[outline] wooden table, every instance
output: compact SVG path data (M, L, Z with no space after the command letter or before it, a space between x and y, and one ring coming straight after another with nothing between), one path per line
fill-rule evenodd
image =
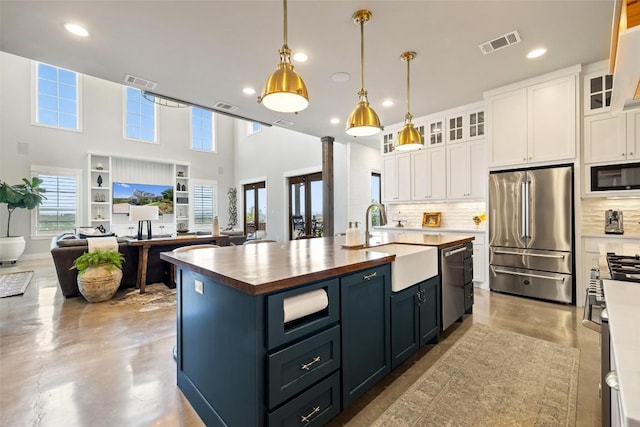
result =
M216 236L210 235L195 236L192 235L188 236L182 236L167 238L156 238L144 240L131 239L127 242L131 246L138 247L139 253L136 287L140 289L141 294L145 292L146 280L148 263L149 249L153 246L167 246L167 247L192 245L199 244L214 244L222 246L228 246L229 242L229 236L225 235Z

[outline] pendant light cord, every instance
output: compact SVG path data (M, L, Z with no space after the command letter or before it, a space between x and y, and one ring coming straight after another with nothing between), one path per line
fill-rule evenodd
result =
M364 20L360 18L361 46L361 86L362 84L361 91L364 95L366 92L364 81Z
M287 13L287 1L283 0L283 8L284 22L283 31L283 46L288 48L287 43L287 18L288 20Z
M410 67L410 59L407 59L407 117L410 117Z

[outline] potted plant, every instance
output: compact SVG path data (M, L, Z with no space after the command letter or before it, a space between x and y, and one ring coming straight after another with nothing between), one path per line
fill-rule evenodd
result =
M72 269L78 269L78 274L77 281L79 290L84 297L90 302L100 302L109 300L115 293L119 287L122 277L122 263L125 257L117 250L111 249L109 250L96 250L92 252L87 252L78 257L74 262Z
M11 217L16 209L23 209L32 210L38 206L46 198L43 194L46 190L39 186L43 182L38 176L31 179L23 178L23 184L9 185L7 182L0 180L0 203L6 204L8 213L6 237L0 237L0 261L10 261L15 262L23 253L26 245L24 236L12 236L10 232Z

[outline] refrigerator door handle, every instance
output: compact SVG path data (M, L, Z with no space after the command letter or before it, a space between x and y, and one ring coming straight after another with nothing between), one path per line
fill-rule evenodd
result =
M496 254L513 255L528 256L535 257L550 258L559 259L563 259L566 257L563 255L557 255L537 254L533 253L515 252L499 250L495 250L494 253Z
M525 235L526 239L531 237L530 232L530 226L531 220L530 216L531 212L530 207L530 188L531 182L526 180L525 184L526 194L525 202L526 218L525 224L526 226L525 231Z
M494 270L496 273L500 273L505 274L518 276L531 277L550 280L560 281L564 281L565 279L564 277L560 276L547 276L535 274L515 272L495 268Z
M526 182L521 182L521 234L522 239L527 237L527 193Z

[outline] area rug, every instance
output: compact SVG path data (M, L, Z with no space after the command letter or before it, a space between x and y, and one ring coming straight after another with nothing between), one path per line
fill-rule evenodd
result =
M0 298L1 298L25 294L24 293L33 275L33 271L26 271L22 272L0 274Z
M145 288L145 293L140 294L139 289L129 289L125 291L120 291L111 299L111 304L115 305L132 304L141 305L140 312L153 311L165 307L176 306L176 289L171 289L162 283L148 285Z
M497 330L481 324L475 324L396 401L375 421L375 426L575 426L576 413L579 350L511 332Z

